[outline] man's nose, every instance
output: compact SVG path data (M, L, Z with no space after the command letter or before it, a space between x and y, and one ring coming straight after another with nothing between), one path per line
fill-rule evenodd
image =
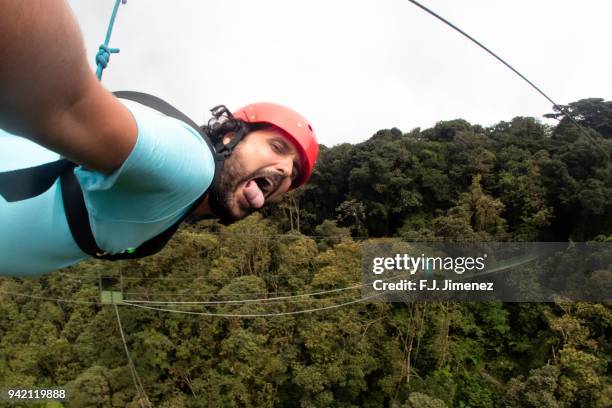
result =
M285 176L291 176L293 171L293 159L290 157L286 157L279 161L277 165L277 170L282 174Z

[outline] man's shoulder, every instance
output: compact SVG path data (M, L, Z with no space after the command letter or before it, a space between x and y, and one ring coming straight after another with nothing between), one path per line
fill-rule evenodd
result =
M167 116L136 103L130 103L129 109L134 117L138 128L137 141L131 153L121 167L109 176L80 169L76 171L88 203L88 209L92 215L110 219L143 222L164 218L188 207L208 189L214 177L215 165L213 154L196 129L177 119Z

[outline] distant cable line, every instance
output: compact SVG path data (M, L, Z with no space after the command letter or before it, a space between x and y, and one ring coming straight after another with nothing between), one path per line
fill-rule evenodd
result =
M143 404L141 398L144 397L147 407L152 407L152 406L146 394L140 378L135 368L135 366L129 352L124 334L120 317L116 303L113 303L114 309L116 316L125 352L128 360L128 364L131 372L133 381L139 395L138 396L141 407Z
M287 299L283 300L272 299L268 302L259 302L237 303L237 301L222 302L214 303L194 301L167 301L169 302L155 300L149 301L145 300L125 299L123 301L136 304L157 305L162 306L166 305L177 306L175 307L183 306L183 307L200 305L203 307L218 307L235 306L235 307L247 305L268 306L272 306L282 304L301 304L322 302L332 300L337 300L343 297L341 294L333 297L317 298Z
M164 292L142 291L138 292L130 291L123 291L124 295L147 296L159 295L160 296L173 296L184 297L191 294L202 296L202 297L227 299L226 298L236 295L235 293L225 294L213 293L205 291L192 290L188 289L177 289L177 292ZM290 295L298 295L305 296L310 295L307 293L301 294L294 291L269 291L267 292L252 292L242 295L247 295L251 296L260 295L264 296L269 295L281 295L285 294ZM348 288L338 288L344 290L348 290L351 288L347 287ZM261 298L264 299L273 299L271 298Z
M141 305L129 300L124 300L118 305L125 306L135 307L152 310L178 313L180 314L201 315L223 317L267 317L283 315L290 315L301 314L333 309L361 302L382 295L378 294L376 295L343 303L336 305L291 312L256 314L241 314L219 313L197 312L159 308ZM5 294L11 296L25 297L34 299L52 301L70 303L106 306L114 305L116 308L116 303L110 304L105 304L98 302L77 301L57 298L52 298L26 294L0 291L0 294ZM328 298L329 299L317 299L320 300L332 300Z
M199 312L169 309L153 307L130 303L129 301L124 301L123 305L146 309L150 310L167 312L172 313L207 316L226 317L243 317L247 318L256 317L268 317L292 315L311 313L321 311L334 309L362 302L381 296L384 292L374 295L335 305L318 308L308 309L296 311L288 312L269 313L249 314L221 313Z
M474 43L503 64L517 75L551 103L553 104L553 108L557 109L561 112L586 135L588 139L592 141L601 151L606 152L592 137L573 117L563 106L558 104L538 87L511 65L477 40L449 21L433 11L418 2L414 0L407 0L444 23Z
M415 5L446 24L473 42L495 58L516 74L543 96L556 107L561 107L533 83L517 70L504 60L488 48L471 36L446 19L426 7L418 2L414 0L407 0Z
M332 293L361 288L369 284L367 283L364 284L359 284L352 286L316 292L277 297L239 300L204 301L157 301L135 300L125 300L126 302L137 303L160 304L231 304L276 302L275 301L297 298L315 296Z

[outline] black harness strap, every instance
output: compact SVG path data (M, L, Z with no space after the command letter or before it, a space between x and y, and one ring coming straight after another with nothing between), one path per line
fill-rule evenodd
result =
M32 167L3 172L0 172L0 193L7 202L13 202L20 201L38 196L44 193L52 186L59 176L69 168L73 168L74 164L67 160L62 159Z
M133 91L117 91L112 93L118 98L131 100L142 104L160 112L168 116L175 118L184 122L202 134L199 126L187 116L165 101L155 96L149 94ZM209 140L206 136L204 140Z
M0 172L0 194L9 202L20 201L40 195L49 189L59 177L61 187L63 204L69 227L74 240L81 250L94 258L108 260L134 259L148 256L158 252L163 248L178 229L180 225L201 202L205 199L209 189L203 192L184 215L173 225L161 233L145 242L138 247L119 254L108 254L99 248L93 235L82 191L74 172L76 164L66 159L61 159L56 161L33 167L5 172ZM116 97L135 101L186 123L200 134L215 157L215 174L213 182L217 178L225 157L217 154L210 140L197 124L188 117L166 102L152 95L130 91L120 91L114 93Z
M88 214L80 185L73 171L77 164L65 160L71 165L69 170L63 172L60 176L60 181L63 204L68 224L74 240L83 252L93 256L102 255L102 252L98 247L90 227Z

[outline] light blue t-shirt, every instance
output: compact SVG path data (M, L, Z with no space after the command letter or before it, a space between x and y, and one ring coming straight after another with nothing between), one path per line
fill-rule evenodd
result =
M134 248L173 225L211 184L215 170L213 155L206 143L197 132L184 123L132 102L124 102L135 118L138 129L137 141L131 153L120 168L108 175L78 167L74 171L83 191L93 233L99 247L110 253L120 253L129 248ZM0 276L34 276L62 268L89 258L74 242L67 223L58 179L48 191L35 198L9 203L0 195ZM12 135L0 129L0 172L34 166L56 160L59 155L26 139Z

